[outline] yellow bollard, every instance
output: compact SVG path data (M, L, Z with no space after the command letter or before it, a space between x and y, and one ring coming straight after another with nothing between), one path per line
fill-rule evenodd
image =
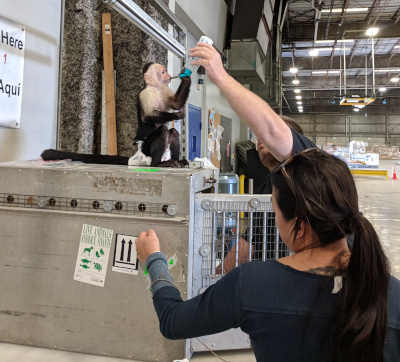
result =
M240 212L239 215L239 235L243 235L244 231L244 212ZM240 175L239 180L239 194L244 194L244 187L245 175Z

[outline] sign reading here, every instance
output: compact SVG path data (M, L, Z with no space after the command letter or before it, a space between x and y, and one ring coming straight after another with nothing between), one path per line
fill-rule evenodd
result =
M24 65L25 35L25 27L5 18L0 16L0 111L0 127L19 128L20 124L22 97L23 71Z

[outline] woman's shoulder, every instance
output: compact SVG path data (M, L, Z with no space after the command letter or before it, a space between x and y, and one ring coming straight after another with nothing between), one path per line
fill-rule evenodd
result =
M400 280L392 276L390 280L389 291L388 296L389 326L396 329L400 330Z
M392 275L390 279L389 290L389 297L395 299L396 299L400 306L400 280L393 276Z
M240 266L240 272L241 278L245 278L249 279L253 278L258 279L262 277L264 281L269 280L276 282L283 279L303 279L308 280L325 278L327 276L308 272L296 269L287 264L280 262L284 259L279 259L280 261L273 259L268 261L257 261L245 263Z

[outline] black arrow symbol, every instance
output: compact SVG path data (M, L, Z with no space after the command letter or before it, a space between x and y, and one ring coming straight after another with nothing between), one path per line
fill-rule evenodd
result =
M126 243L124 239L121 241L122 247L121 245L121 249L120 260L123 261L124 253L124 247L125 243Z
M131 239L128 243L129 245L128 251L128 255L127 262L130 262L131 255L131 251L132 245L133 244Z

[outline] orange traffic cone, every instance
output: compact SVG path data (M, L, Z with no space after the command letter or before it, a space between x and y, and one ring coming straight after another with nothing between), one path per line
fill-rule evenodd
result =
M395 169L395 164L393 167L392 174L392 178L390 179L394 180L397 180L396 170Z

